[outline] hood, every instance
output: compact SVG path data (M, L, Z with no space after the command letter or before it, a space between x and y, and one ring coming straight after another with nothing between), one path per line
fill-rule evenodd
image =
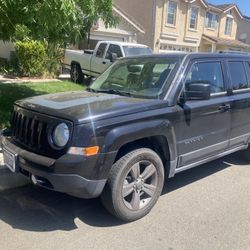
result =
M105 119L113 117L150 110L163 106L164 102L161 100L148 99L134 98L102 93L92 93L85 91L80 91L76 92L69 92L45 95L24 99L16 102L16 105L26 109L56 117L70 120L77 124L97 120Z

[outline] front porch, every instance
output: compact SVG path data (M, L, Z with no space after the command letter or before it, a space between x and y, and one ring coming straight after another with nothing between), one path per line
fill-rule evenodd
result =
M220 38L209 36L203 34L202 37L200 46L199 51L204 52L209 52L228 51L240 51L245 52L249 51L250 47L249 45L237 40L230 39Z

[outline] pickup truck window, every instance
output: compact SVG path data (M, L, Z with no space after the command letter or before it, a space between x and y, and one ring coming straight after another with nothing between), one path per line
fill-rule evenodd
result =
M221 63L219 62L215 62L209 61L211 62L201 62L193 64L187 76L186 82L186 86L187 85L194 82L205 82L210 84L211 88L211 93L217 93L224 92L225 90L224 82Z
M229 64L229 69L231 76L233 90L239 90L248 88L248 84L247 77L245 69L244 64L243 62L230 61Z
M125 56L129 57L127 56L140 55L148 55L152 54L152 50L150 48L146 47L141 47L127 46L123 46L123 48L125 55Z
M134 96L150 98L155 98L161 94L161 91L164 86L168 85L168 80L173 71L181 64L182 58L175 56L176 57L162 58L152 58L124 59L119 61L114 64L91 85L91 89L96 92L101 91L116 91L123 92L130 95Z
M96 53L96 57L103 58L107 45L106 43L101 43L98 48Z
M107 52L106 57L106 59L110 59L112 53L116 53L118 58L123 57L120 46L112 44L110 44L110 45Z

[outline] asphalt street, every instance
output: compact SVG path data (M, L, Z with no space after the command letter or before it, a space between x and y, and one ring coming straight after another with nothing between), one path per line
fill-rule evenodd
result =
M139 249L165 249L169 250L180 249L188 249L193 250L202 249L250 250L250 165L241 159L238 153L230 156L182 173L169 180L157 205L148 216L136 222L125 224L112 217L103 209L99 199L89 200L82 200L58 193L52 192L28 185L21 187L0 192L0 245L3 250L16 249L20 250L25 249L57 249Z

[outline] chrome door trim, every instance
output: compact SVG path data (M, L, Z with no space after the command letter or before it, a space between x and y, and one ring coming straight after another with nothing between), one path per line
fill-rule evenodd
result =
M176 174L181 172L192 168L206 163L217 159L230 154L236 152L240 150L247 149L248 147L248 145L243 145L238 147L237 147L223 152L219 154L215 155L191 164L184 166L180 168L176 168L175 173Z

